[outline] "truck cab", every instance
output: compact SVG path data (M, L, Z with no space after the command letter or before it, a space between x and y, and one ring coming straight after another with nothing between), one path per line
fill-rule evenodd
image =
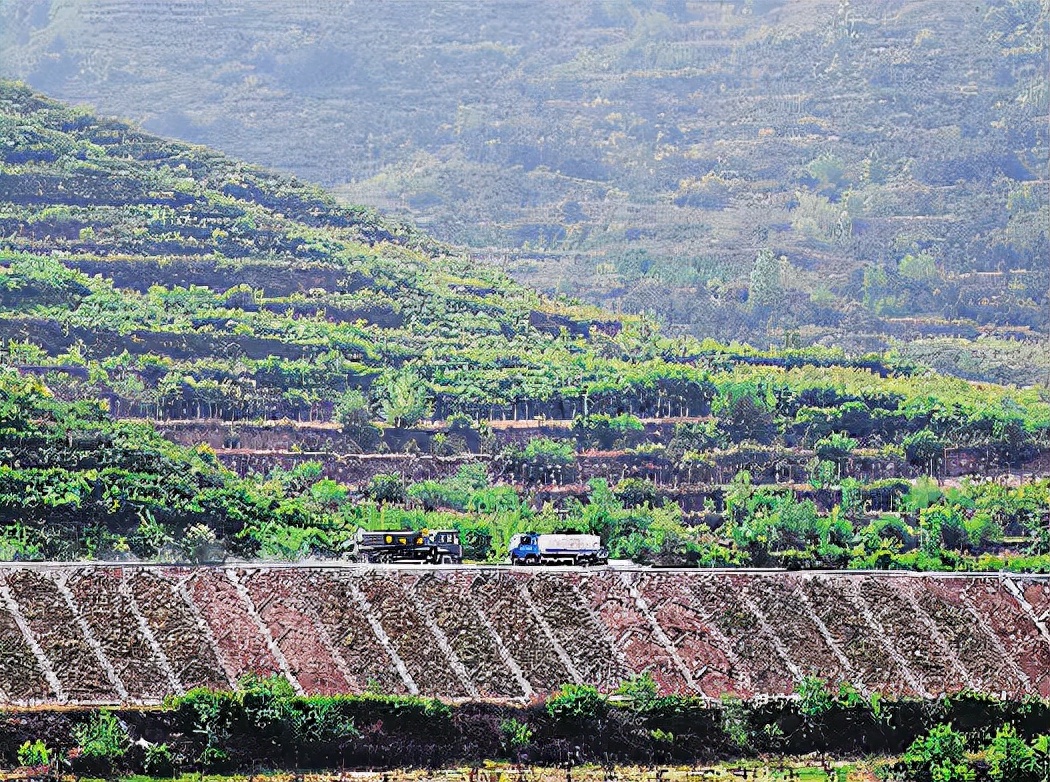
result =
M509 546L509 556L510 564L515 565L521 564L526 565L540 564L541 559L540 550L538 544L538 535L534 533L525 533L512 536Z
M463 551L458 530L451 530L436 530L427 534L426 539L433 548L432 561L436 564L461 564Z

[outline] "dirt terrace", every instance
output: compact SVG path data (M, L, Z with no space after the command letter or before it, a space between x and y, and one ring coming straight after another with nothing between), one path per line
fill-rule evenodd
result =
M862 690L929 697L970 688L994 694L1050 696L1050 581L1024 577L781 573L631 570L515 570L486 567L385 569L350 566L239 566L213 567L8 565L0 570L0 704L152 703L197 686L228 687L245 673L281 674L304 693L360 692L369 688L458 699L523 700L542 696L566 682L593 683L608 691L632 673L650 671L663 691L718 697L787 694L804 675L851 682Z

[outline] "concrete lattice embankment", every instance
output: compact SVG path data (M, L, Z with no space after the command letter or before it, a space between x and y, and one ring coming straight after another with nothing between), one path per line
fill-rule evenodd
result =
M231 567L183 568L151 566L11 566L0 569L0 702L11 704L60 703L153 703L196 686L229 687L247 672L286 675L297 690L310 693L360 692L368 688L452 698L524 699L544 695L565 682L593 683L607 690L632 673L649 670L664 691L716 696L789 693L801 676L812 675L890 694L930 696L969 688L996 694L1050 696L1050 582L1026 578L648 571L644 570L550 571L483 568Z

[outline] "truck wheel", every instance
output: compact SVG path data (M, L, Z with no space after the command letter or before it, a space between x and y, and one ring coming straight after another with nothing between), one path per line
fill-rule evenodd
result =
M448 565L453 564L453 560L451 555L445 554L440 557L439 563L443 565Z
M525 559L525 564L529 566L534 566L540 564L540 559L533 555L528 555Z

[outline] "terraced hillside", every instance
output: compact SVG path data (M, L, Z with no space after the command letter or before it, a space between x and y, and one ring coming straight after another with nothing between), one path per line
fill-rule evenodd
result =
M146 0L24 0L0 4L0 71L64 98L140 120L149 128L337 187L349 199L410 216L442 238L478 248L533 282L636 312L647 312L700 336L781 340L785 330L838 345L881 346L887 338L953 337L957 343L926 342L916 354L972 377L1046 382L1047 350L1036 351L1041 370L1001 358L1012 343L976 341L978 333L1033 337L1046 328L1048 233L1046 64L1050 30L1046 4L1033 0L990 0L972 4L938 0L672 0L566 3L561 0L407 2L386 6L271 1L261 10L225 0L150 2Z
M600 534L616 556L663 563L1045 570L1050 549L1047 512L1044 454L1050 447L1050 400L1044 391L975 384L930 373L895 356L813 348L765 352L690 338L666 339L652 323L542 296L420 234L359 208L342 208L319 189L47 99L16 83L0 82L0 342L0 552L6 558L138 557L194 560L213 543L242 557L341 556L356 527L457 527L465 538L469 560L499 560L515 531L573 529ZM965 475L1002 476L1007 486L975 480L942 490L929 479Z
M1050 587L1044 579L977 577L695 573L647 570L544 573L488 569L393 570L321 567L259 567L173 568L70 565L66 567L7 566L0 573L0 693L3 703L154 703L197 686L228 687L248 673L284 675L298 693L362 692L370 688L456 699L524 700L548 694L566 682L589 683L610 691L631 674L649 671L662 691L715 697L789 694L804 675L849 682L864 692L929 697L966 689L1009 696L1050 695L1050 635L1045 620L1050 604Z

